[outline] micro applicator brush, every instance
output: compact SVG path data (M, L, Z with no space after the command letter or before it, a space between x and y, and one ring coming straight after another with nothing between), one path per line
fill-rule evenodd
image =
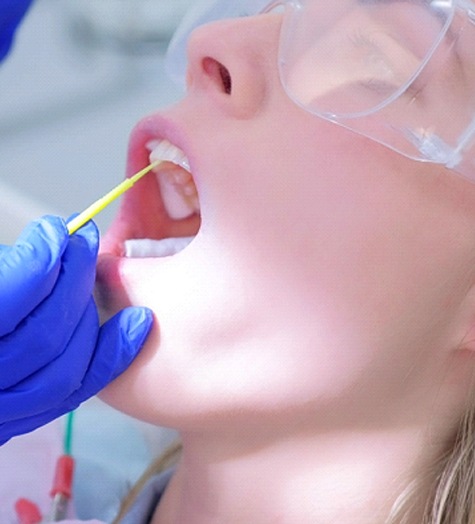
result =
M74 233L115 200L131 188L134 184L160 164L163 160L157 160L146 167L131 177L127 178L105 195L97 200L77 216L68 222L67 225L68 231L70 235Z

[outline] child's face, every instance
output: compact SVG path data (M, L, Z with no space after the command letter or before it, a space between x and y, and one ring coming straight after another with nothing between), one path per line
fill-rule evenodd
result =
M108 316L127 305L149 306L156 315L155 331L132 366L102 394L106 400L124 410L152 422L181 428L222 427L239 422L297 420L324 426L341 423L350 413L366 425L392 412L402 419L425 409L426 392L437 388L445 372L444 357L462 338L462 327L455 323L473 271L474 191L469 183L443 169L410 160L349 131L304 112L285 96L278 77L276 60L280 19L276 14L218 23L196 32L191 49L188 94L180 104L142 120L132 134L128 170L132 174L148 163L147 141L164 137L179 146L188 156L200 199L201 214L173 222L164 212L155 175L148 175L125 197L119 216L104 240L98 272L98 300ZM122 258L123 239L195 235L195 240L180 254L165 258ZM227 79L218 62L230 73L231 93L226 92Z

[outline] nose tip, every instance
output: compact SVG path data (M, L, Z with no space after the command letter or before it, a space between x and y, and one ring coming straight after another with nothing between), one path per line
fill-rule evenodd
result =
M196 29L190 39L188 47L189 66L188 71L188 91L202 90L228 112L239 118L249 118L258 111L266 94L273 87L273 82L278 81L277 70L277 57L278 29L274 21L261 16L252 17L214 22Z

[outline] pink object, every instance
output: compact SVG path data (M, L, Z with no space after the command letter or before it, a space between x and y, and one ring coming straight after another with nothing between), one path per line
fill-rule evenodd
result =
M74 459L69 455L61 455L57 461L54 479L52 488L50 492L51 498L58 494L65 496L67 498L71 498L72 494L72 488L74 469Z
M15 509L18 519L19 524L39 524L42 520L42 516L38 506L31 501L24 498L19 498L15 504Z
M0 522L14 522L18 519L15 512L15 503L20 499L26 499L35 504L43 515L47 515L50 509L51 501L49 494L53 481L56 461L62 453L62 437L63 429L61 421L57 420L31 433L14 438L0 447L0 503Z

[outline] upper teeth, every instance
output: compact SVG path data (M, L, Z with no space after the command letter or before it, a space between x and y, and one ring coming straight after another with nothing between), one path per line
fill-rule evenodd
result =
M158 161L173 163L175 167L170 166L166 167L161 164L155 169L160 187L163 203L170 217L176 220L183 219L200 212L200 207L196 187L192 177L188 160L183 151L166 140L152 140L147 144L147 148L150 152L150 163Z
M147 143L147 148L150 152L150 158L151 162L158 161L168 161L180 166L187 171L191 172L188 159L187 158L183 151L176 146L172 144L167 140L160 140L152 140Z

